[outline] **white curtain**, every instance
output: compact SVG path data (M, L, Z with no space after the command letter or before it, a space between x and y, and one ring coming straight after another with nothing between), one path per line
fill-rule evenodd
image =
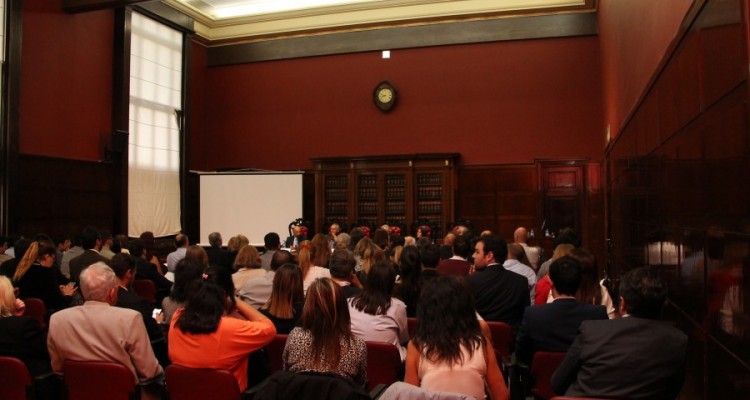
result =
M176 234L181 231L180 216L180 204L179 169L180 163L180 134L174 112L181 109L182 65L182 33L134 12L132 18L129 125L129 148L128 233L130 237L138 236L145 231L152 231L156 237Z

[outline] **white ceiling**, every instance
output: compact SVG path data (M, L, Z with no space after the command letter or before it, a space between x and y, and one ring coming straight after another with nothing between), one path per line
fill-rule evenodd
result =
M242 41L315 34L336 31L346 31L460 20L495 18L521 14L540 14L587 11L595 10L595 0L374 0L161 0L165 3L192 17L195 21L196 33L209 41Z

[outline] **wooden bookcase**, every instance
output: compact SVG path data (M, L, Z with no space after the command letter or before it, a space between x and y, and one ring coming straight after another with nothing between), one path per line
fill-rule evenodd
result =
M409 230L414 220L423 219L431 221L438 227L435 238L444 233L447 225L454 219L456 176L456 163L460 154L453 153L388 156L313 158L315 175L315 229L321 232L325 225L334 222L343 222L350 225L356 221L369 223L377 226L388 221L403 223Z

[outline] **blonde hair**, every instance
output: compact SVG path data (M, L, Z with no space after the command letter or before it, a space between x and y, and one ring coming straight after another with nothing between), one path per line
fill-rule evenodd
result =
M355 247L353 252L355 256L359 256L363 261L363 269L365 273L369 273L370 267L379 261L384 260L384 251L369 238L364 238L359 241Z
M44 254L55 254L55 248L49 244L37 241L33 241L23 256L18 265L15 273L13 277L13 281L18 282L25 274L34 262L38 261Z
M16 299L14 294L13 287L10 281L7 277L0 275L0 317L14 316L16 311L16 307L15 305Z
M305 278L309 270L312 265L310 245L310 241L306 240L299 243L299 250L297 254L297 258L298 264L302 272L303 279Z
M569 244L559 244L555 249L553 253L552 260L557 260L557 259L570 254L575 248L573 245Z
M260 268L262 264L261 258L257 250L254 246L246 245L241 247L237 255L233 264L234 269L238 270L241 268Z

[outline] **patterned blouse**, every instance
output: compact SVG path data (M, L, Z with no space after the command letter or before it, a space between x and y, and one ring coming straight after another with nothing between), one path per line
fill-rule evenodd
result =
M330 373L351 380L363 386L367 380L367 351L365 342L357 337L353 337L351 341L347 343L346 339L341 338L342 353L336 370L316 367L313 362L312 355L312 336L310 331L297 327L289 333L283 355L283 369L292 372L309 372ZM327 364L324 355L321 363Z

